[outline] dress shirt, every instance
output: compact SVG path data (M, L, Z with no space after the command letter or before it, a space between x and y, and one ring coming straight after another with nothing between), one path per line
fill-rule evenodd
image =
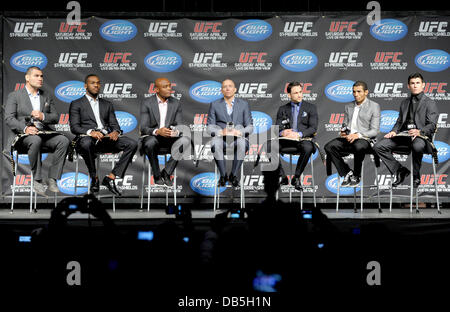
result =
M100 115L99 107L99 103L98 99L95 99L90 96L87 94L86 93L86 98L88 99L94 114L97 124L98 129L104 129L104 127L101 120ZM95 130L93 129L91 129L87 131L87 133L89 136L91 132Z
M358 117L361 107L367 100L366 98L359 106L355 101L355 105L352 118L350 129L351 129L350 133L353 134L353 133L357 133L359 138L361 137L361 135L357 126L357 121Z
M160 115L160 128L166 127L165 122L167 114L168 106L168 99L164 100L166 101L161 100L159 96L157 94L156 96L158 104L158 107ZM153 132L153 135L156 135L156 131L159 129L155 129Z

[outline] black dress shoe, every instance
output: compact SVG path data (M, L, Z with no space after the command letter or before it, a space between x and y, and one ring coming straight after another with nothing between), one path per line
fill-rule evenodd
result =
M99 185L99 181L98 177L95 177L92 181L91 183L90 190L91 193L98 193L100 188Z
M165 186L169 187L173 187L173 183L170 179L170 177L166 171L164 170L162 170L161 175L161 177Z
M116 189L115 181L107 176L105 176L102 182L102 185L105 185L111 193L112 193L117 196L121 196L121 194L117 188Z
M394 187L396 187L401 184L404 180L410 173L410 171L405 167L401 167L397 170L395 180L392 185Z
M165 186L164 180L163 180L161 176L157 177L154 177L154 184L158 186Z
M414 188L418 188L421 183L420 178L414 178L413 181L413 186Z
M360 183L360 177L352 175L350 179L350 184L349 182L348 187L357 187Z
M238 178L236 177L238 176L235 176L231 174L230 173L229 180L234 187L238 187L240 183L238 182L240 182Z
M299 177L294 176L291 182L291 184L296 190L301 191L303 190L300 179Z
M225 186L227 181L227 180L226 176L220 176L218 183L218 186L221 187Z
M280 185L287 185L289 184L289 180L287 176L283 176L282 178L281 176Z

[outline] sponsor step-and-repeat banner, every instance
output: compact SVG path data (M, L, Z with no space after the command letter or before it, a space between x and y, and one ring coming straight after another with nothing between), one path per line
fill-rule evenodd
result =
M250 138L250 149L244 163L244 187L247 198L265 196L261 167L252 168L258 152L266 160L263 146L274 123L278 107L288 102L286 88L289 81L303 82L304 100L316 105L320 121L316 139L321 147L337 136L344 117L344 104L353 100L352 84L359 79L368 83L371 99L381 105L380 138L391 129L397 119L400 102L409 96L406 77L413 72L421 72L426 80L425 93L436 101L439 113L436 143L439 153L437 176L433 175L430 155L424 155L419 193L433 195L435 178L443 200L449 196L448 165L450 150L448 143L450 121L448 117L450 96L448 83L450 20L448 16L383 17L377 24L368 25L364 14L338 17L324 16L283 16L266 19L239 19L207 20L177 19L171 20L87 18L77 25L70 25L63 19L50 18L40 19L3 18L3 106L9 93L24 88L24 73L29 66L37 66L44 70L44 88L53 95L60 118L55 128L71 138L68 110L71 101L84 96L84 77L90 73L98 74L102 83L101 97L114 103L117 118L125 135L139 139L140 103L155 94L155 78L166 77L172 82L173 96L182 102L184 124L191 130L191 137L197 137L194 148L200 159L197 167L192 160L181 160L177 168L177 192L179 198L210 197L214 195L215 178L209 137L205 133L209 103L221 97L221 81L230 77L236 84L237 96L250 103L255 129ZM311 159L314 164L314 177L308 164L302 180L307 197L311 196L314 181L317 197L329 201L336 197L338 178L335 169L329 178L319 156L316 152ZM77 188L75 193L75 164L67 161L58 186L62 196L87 193L88 179L86 167L81 159ZM136 154L123 179L118 179L118 187L128 196L137 198L141 190L142 174L148 172L141 155ZM374 185L377 179L385 196L392 178L383 164L375 177L372 160L369 156L365 162L365 185ZM11 195L12 175L6 135L8 128L2 120L3 136L2 195ZM20 187L18 194L29 192L30 174L27 155L20 155L16 184ZM100 174L107 174L118 155L106 154L100 157ZM280 160L288 173L290 157L283 154ZM154 187L152 197L165 196L164 191ZM44 172L53 155L44 153ZM341 188L341 194L353 196L353 189ZM399 155L398 160L409 167L408 157ZM280 197L287 197L290 189L282 187ZM364 194L374 195L377 190L367 189ZM224 187L218 191L225 194L233 191ZM408 194L404 184L397 192ZM293 156L292 162L295 167L298 158Z

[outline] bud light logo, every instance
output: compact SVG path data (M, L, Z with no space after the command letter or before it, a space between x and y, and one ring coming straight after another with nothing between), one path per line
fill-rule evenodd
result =
M291 50L284 53L280 58L280 62L281 66L287 70L295 72L302 72L310 70L316 66L318 62L317 56L313 53L307 50L299 49L294 49L296 50Z
M380 123L380 132L385 133L387 133L391 131L397 120L399 115L398 111L389 110L385 110L381 112Z
M168 50L159 50L151 53L146 56L144 61L147 68L153 71L158 72L171 72L179 68L182 63L182 59L180 55L175 52Z
M75 100L80 98L86 94L85 86L84 82L80 81L67 81L58 85L55 89L55 94L58 99L64 102L69 103Z
M406 36L408 31L408 27L403 23L397 20L393 19L382 19L377 23L373 24L370 29L371 35L375 38L382 41L396 41L401 39Z
M253 130L256 134L265 132L269 130L272 125L272 120L270 116L265 113L257 111L252 111L251 114L253 121L254 130Z
M280 154L281 159L288 163L290 163L290 155L288 154ZM309 160L309 162L313 161L317 158L318 154L318 150L316 148L316 150L312 155ZM299 155L292 155L292 164L296 164L295 165L298 163Z
M22 72L26 72L28 68L32 66L36 66L42 69L46 67L48 61L46 56L40 52L32 50L23 50L25 51L20 51L16 53L11 57L10 61L10 65L16 70Z
M255 20L247 20L243 21L236 25L234 30L237 37L243 40L248 41L261 41L267 38L271 35L272 31L272 26L268 23L262 20L253 19Z
M115 115L118 121L120 127L124 134L132 131L137 127L137 120L134 115L131 114L127 112L121 111L117 111L116 110Z
M61 179L57 181L57 185L60 191L65 194L70 195L80 195L84 194L88 192L88 176L85 174L79 172L77 178L77 188L75 193L75 182L76 172L70 172L68 173L64 173L61 177Z
M210 103L221 98L222 97L221 88L221 83L214 81L207 80L198 82L190 87L189 92L191 98L199 102L204 103Z
M447 144L443 142L439 141L435 141L434 144L438 152L438 159L439 163L443 163L450 159L450 146ZM423 159L424 162L432 164L432 155L430 154L424 154Z
M354 100L353 93L353 84L356 82L349 80L338 80L328 84L325 88L325 94L330 100L343 103L351 102Z
M106 40L114 42L122 42L130 40L135 37L137 33L137 29L135 25L129 21L123 20L113 20L103 24L100 28L99 32L102 37Z
M415 64L421 69L430 72L437 72L445 70L449 67L449 54L444 51L436 49L429 49L431 50L426 50L418 54L415 58Z
M338 176L337 172L327 178L325 184L327 189L331 192L335 194L337 194L337 188L338 184L336 183L342 183L343 179L343 177L338 177ZM352 188L354 187L340 187L340 195L346 196L348 195L352 195L354 194L354 189L356 189L355 191L358 192L360 191L360 187Z
M14 160L20 164L29 165L30 165L30 162L27 154L19 154L18 160L17 157L17 152L14 152ZM42 153L41 156L41 161L43 161L48 157L48 153Z
M215 176L213 172L207 172L196 175L192 178L190 182L190 186L192 190L201 195L208 196L214 196L214 189L216 184L218 183L219 175ZM226 190L225 186L218 189L220 193L221 193Z

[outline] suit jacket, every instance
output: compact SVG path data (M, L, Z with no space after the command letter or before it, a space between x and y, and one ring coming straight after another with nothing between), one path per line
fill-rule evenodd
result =
M299 132L302 132L303 137L313 137L317 131L318 123L318 116L316 106L306 101L302 101L301 105L297 119L297 128ZM292 107L290 102L279 108L277 113L276 124L281 127L283 126L281 122L287 118L289 119L289 128L293 130L293 124Z
M422 134L428 137L430 142L435 131L437 126L437 122L439 114L435 101L423 94L418 104L415 114L415 124ZM400 105L399 116L396 123L391 131L398 133L406 120L408 113L410 97L402 101Z
M356 121L359 133L366 137L374 138L378 135L380 127L380 108L379 104L367 98L361 105L359 112L358 117ZM351 126L353 115L354 110L356 106L356 102L352 102L345 105L344 121L343 122L342 127L346 127L351 130Z
M157 95L155 95L146 100L141 104L140 111L140 129L141 135L153 135L154 130L160 128L160 116L158 103L157 99ZM165 127L181 125L182 123L182 111L180 101L173 97L168 98L168 104L166 117L165 122Z
M97 128L98 127L93 110L88 99L84 96L71 102L69 109L69 119L71 132L76 135L86 134L88 130ZM104 127L109 133L115 131L122 132L116 118L114 108L112 103L106 100L99 98L99 107L100 117Z
M26 87L24 89L12 92L8 96L5 108L5 122L11 130L8 141L8 146L10 146L15 134L23 134L27 124L25 120L27 117L31 117L31 113L33 109ZM49 130L53 131L56 129L51 125L58 123L59 117L52 97L45 90L39 90L40 94L40 111L44 113L44 119L42 123L44 126L45 130Z
M235 97L232 116L228 115L226 106L226 102L224 98L221 98L211 103L208 114L207 123L207 133L214 136L223 129L225 128L228 122L233 122L234 128L242 132L244 136L247 136L253 132L253 121L249 105L246 101Z

